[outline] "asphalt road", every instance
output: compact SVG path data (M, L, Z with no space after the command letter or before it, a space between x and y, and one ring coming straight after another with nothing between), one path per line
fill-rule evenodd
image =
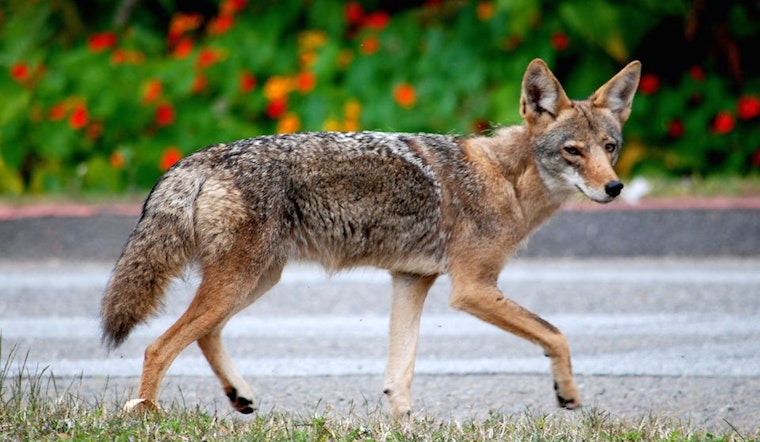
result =
M722 257L640 257L522 257L506 268L499 283L506 294L560 327L569 339L574 358L573 363L585 404L622 417L642 418L654 414L682 419L699 428L727 429L730 425L747 432L760 429L760 256ZM384 272L363 269L328 277L317 267L299 264L287 268L280 285L229 323L224 338L236 363L256 391L259 409L312 413L319 410L345 414L373 413L383 407L382 390L390 283ZM114 407L133 396L145 346L170 325L188 303L197 282L193 275L171 287L164 312L147 326L138 327L125 345L108 355L100 345L97 312L112 261L83 262L57 259L17 261L0 260L0 332L2 336L2 367L14 346L18 355L9 372L17 371L24 355L27 367L43 368L63 379L82 379L78 389L83 397L101 398ZM525 410L563 412L555 409L548 364L540 349L449 308L447 301L449 283L444 277L431 290L423 320L413 396L417 412L447 420L486 417L490 409L519 414ZM201 406L227 414L230 407L198 350L192 346L172 366L162 392L162 402Z

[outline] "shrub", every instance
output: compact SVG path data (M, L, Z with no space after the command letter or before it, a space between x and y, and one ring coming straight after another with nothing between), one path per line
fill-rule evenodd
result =
M493 124L517 124L520 81L527 62L536 57L545 58L572 97L590 93L631 58L642 58L645 71L628 130L628 145L620 165L623 172L686 174L755 173L760 169L760 135L757 67L746 68L741 58L756 39L757 6L723 4L720 15L687 2L575 0L569 1L425 1L402 7L382 8L382 2L341 2L333 0L258 2L235 0L193 2L195 10L182 9L183 2L126 0L97 8L83 0L39 1L7 0L0 9L0 81L0 194L97 191L112 192L147 188L181 156L209 144L267 133L312 130L355 130L426 131L462 134L486 130ZM698 50L680 52L673 42L698 46ZM709 37L716 25L723 33ZM657 59L664 50L669 58Z

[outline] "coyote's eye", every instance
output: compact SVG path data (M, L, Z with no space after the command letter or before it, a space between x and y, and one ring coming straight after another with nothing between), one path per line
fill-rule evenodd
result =
M605 144L605 150L610 153L614 153L615 149L616 151L617 145L614 143L610 142Z
M569 154L574 156L578 156L582 154L581 153L579 149L573 146L566 146L565 148L564 146L564 151Z

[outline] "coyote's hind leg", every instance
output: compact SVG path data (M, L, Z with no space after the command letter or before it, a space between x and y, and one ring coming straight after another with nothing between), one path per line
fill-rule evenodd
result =
M209 333L198 340L198 344L215 374L219 379L226 394L235 409L244 414L252 413L256 409L253 400L253 393L249 385L242 377L222 343L221 338L221 333L228 320L237 313L247 307L258 299L279 281L285 262L276 262L260 277L257 284L240 305L217 327Z
M150 408L156 407L161 382L167 370L176 357L190 344L207 335L220 326L239 306L245 299L247 295L258 282L259 275L250 270L250 265L236 265L229 264L222 266L207 266L203 268L203 278L189 307L172 326L146 349L142 373L138 393L142 406Z

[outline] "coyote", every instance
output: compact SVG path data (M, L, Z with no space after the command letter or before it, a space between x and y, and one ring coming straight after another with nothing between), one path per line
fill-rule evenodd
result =
M191 263L196 263L202 276L197 292L184 314L146 350L137 399L130 400L125 408L157 409L160 384L169 366L182 350L196 340L235 409L243 414L255 411L253 392L235 367L220 338L223 327L233 315L250 305L277 283L289 258L316 261L331 271L366 265L387 269L393 281L388 358L384 388L394 417L411 414L411 388L420 317L427 292L439 275L448 274L452 285L450 305L541 346L549 359L558 405L571 410L582 403L573 377L568 342L559 329L509 299L496 286L498 274L528 235L578 191L597 203L607 203L619 195L623 186L613 169L622 144L622 126L628 118L640 75L640 62L631 62L586 100L571 101L544 61L537 59L530 63L523 77L520 102L522 125L499 128L490 136L459 137L446 135L367 132L343 133L326 132L263 136L209 146L178 161L155 185L113 271L102 301L103 342L111 349L121 344L136 324L146 321L160 307L167 284Z

